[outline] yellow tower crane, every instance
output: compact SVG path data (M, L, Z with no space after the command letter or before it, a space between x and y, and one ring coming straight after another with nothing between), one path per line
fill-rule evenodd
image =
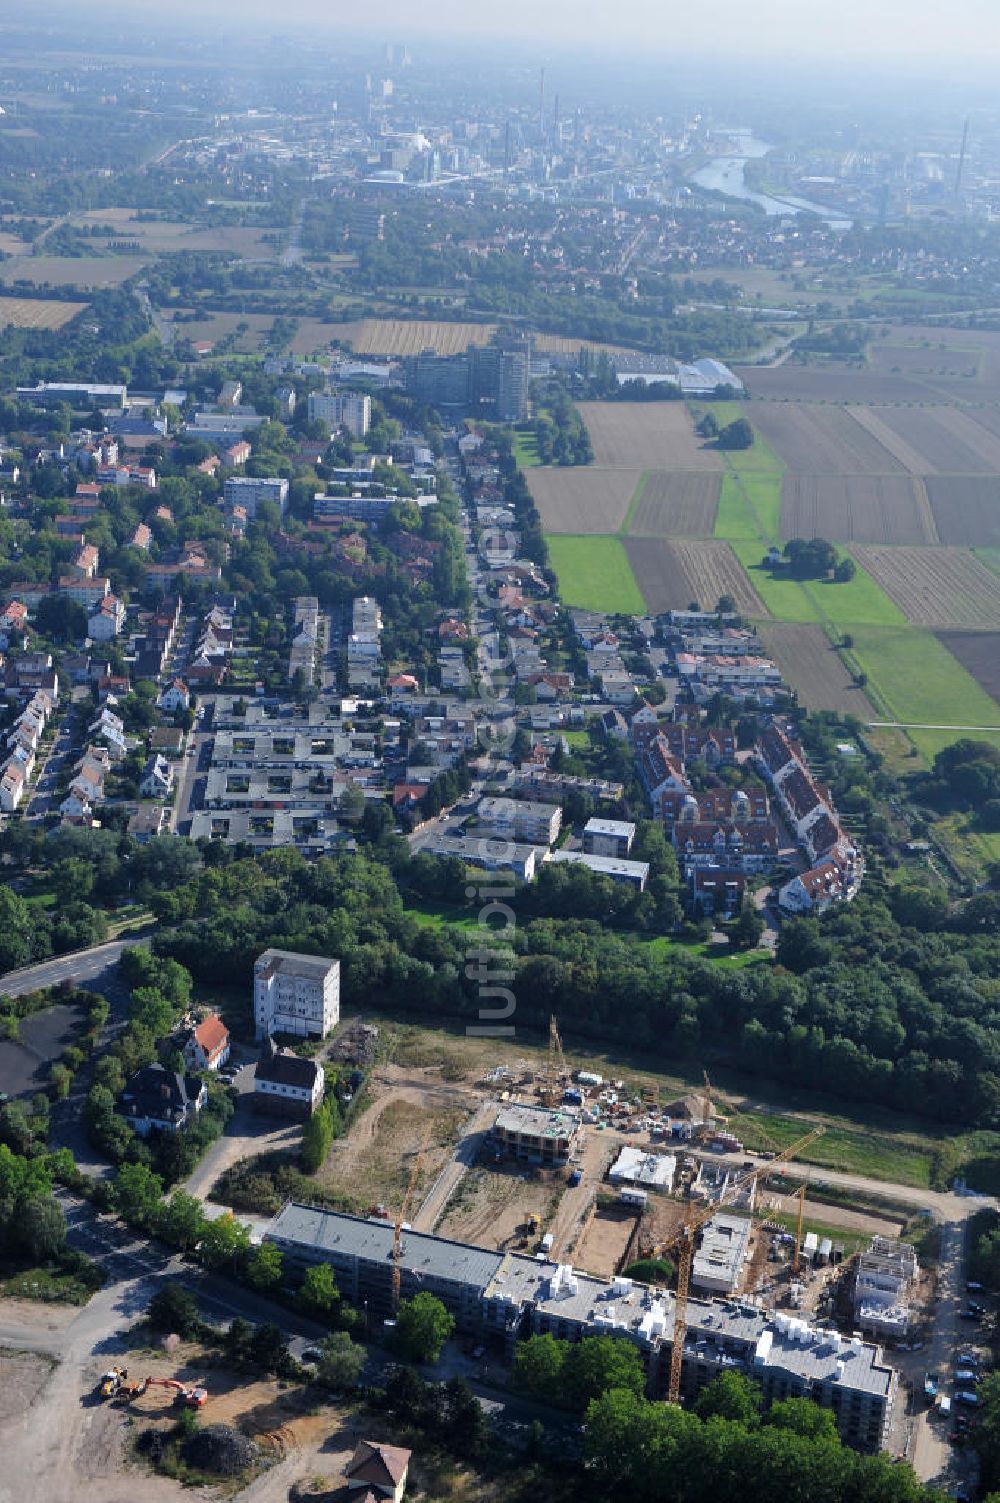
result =
M550 1108L558 1104L562 1095L562 1085L568 1080L569 1075L557 1022L555 1015L550 1015L548 1055L543 1077L541 1096L542 1104Z
M420 1146L411 1166L405 1193L394 1226L392 1253L391 1308L394 1319L397 1312L400 1298L401 1280L402 1229L413 1194L421 1166L430 1138L431 1125L429 1121L426 1126Z
M675 1301L669 1384L667 1399L672 1404L679 1403L689 1292L697 1235L701 1227L707 1224L725 1203L756 1184L759 1179L772 1172L778 1164L791 1160L823 1134L826 1129L818 1127L776 1155L774 1159L749 1171L737 1179L714 1205L698 1209L688 1203L683 1226L676 1240L667 1247L677 1252L677 1289Z

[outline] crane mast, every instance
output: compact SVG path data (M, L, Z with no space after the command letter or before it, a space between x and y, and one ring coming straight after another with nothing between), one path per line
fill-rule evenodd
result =
M790 1161L824 1133L824 1127L818 1127L776 1155L774 1159L748 1172L736 1180L718 1204L698 1210L689 1204L681 1233L675 1244L678 1250L677 1275L677 1290L675 1302L669 1383L667 1399L672 1404L679 1404L689 1294L697 1231L713 1217L720 1205L731 1197L756 1184L759 1179L773 1171L775 1165Z

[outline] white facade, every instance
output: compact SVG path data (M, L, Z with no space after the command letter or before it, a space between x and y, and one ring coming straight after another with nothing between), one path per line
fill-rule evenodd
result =
M283 515L287 503L288 493L288 480L283 478L265 478L231 477L225 481L224 494L225 505L238 505L243 507L249 520L254 520L258 505L266 501L275 503Z
M275 1106L282 1105L287 1109L297 1110L304 1116L313 1114L323 1102L325 1083L325 1072L322 1066L317 1064L313 1082L311 1087L262 1078L257 1074L254 1085L255 1096L269 1099Z
M363 439L369 431L371 418L371 401L367 394L348 392L341 393L321 392L311 392L308 397L308 416L311 421L317 419L327 422L334 433L343 426L347 428L352 438Z
M254 982L254 1012L256 1037L260 1039L276 1033L304 1036L324 1037L334 1028L339 1019L340 962L326 957L316 957L269 948L256 960Z

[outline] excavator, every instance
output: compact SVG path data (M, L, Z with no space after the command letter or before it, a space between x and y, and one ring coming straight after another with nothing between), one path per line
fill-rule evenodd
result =
M152 1386L160 1386L173 1390L175 1403L185 1407L199 1409L205 1406L208 1396L207 1389L200 1385L189 1386L177 1380L147 1376L139 1382L127 1385L122 1391L124 1396L130 1400L140 1397Z
M128 1369L115 1365L102 1374L98 1381L98 1391L101 1398L107 1400L116 1397L128 1375Z

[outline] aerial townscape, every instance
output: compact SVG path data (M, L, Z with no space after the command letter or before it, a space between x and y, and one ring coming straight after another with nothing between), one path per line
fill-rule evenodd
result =
M362 17L337 4L43 4L0 16L0 1503L157 1503L197 1494L222 1503L995 1503L1000 1497L1000 302L1000 21L978 4L744 8L725 0L703 16L640 0L627 15L550 0L493 13L433 0L417 15L393 0Z

